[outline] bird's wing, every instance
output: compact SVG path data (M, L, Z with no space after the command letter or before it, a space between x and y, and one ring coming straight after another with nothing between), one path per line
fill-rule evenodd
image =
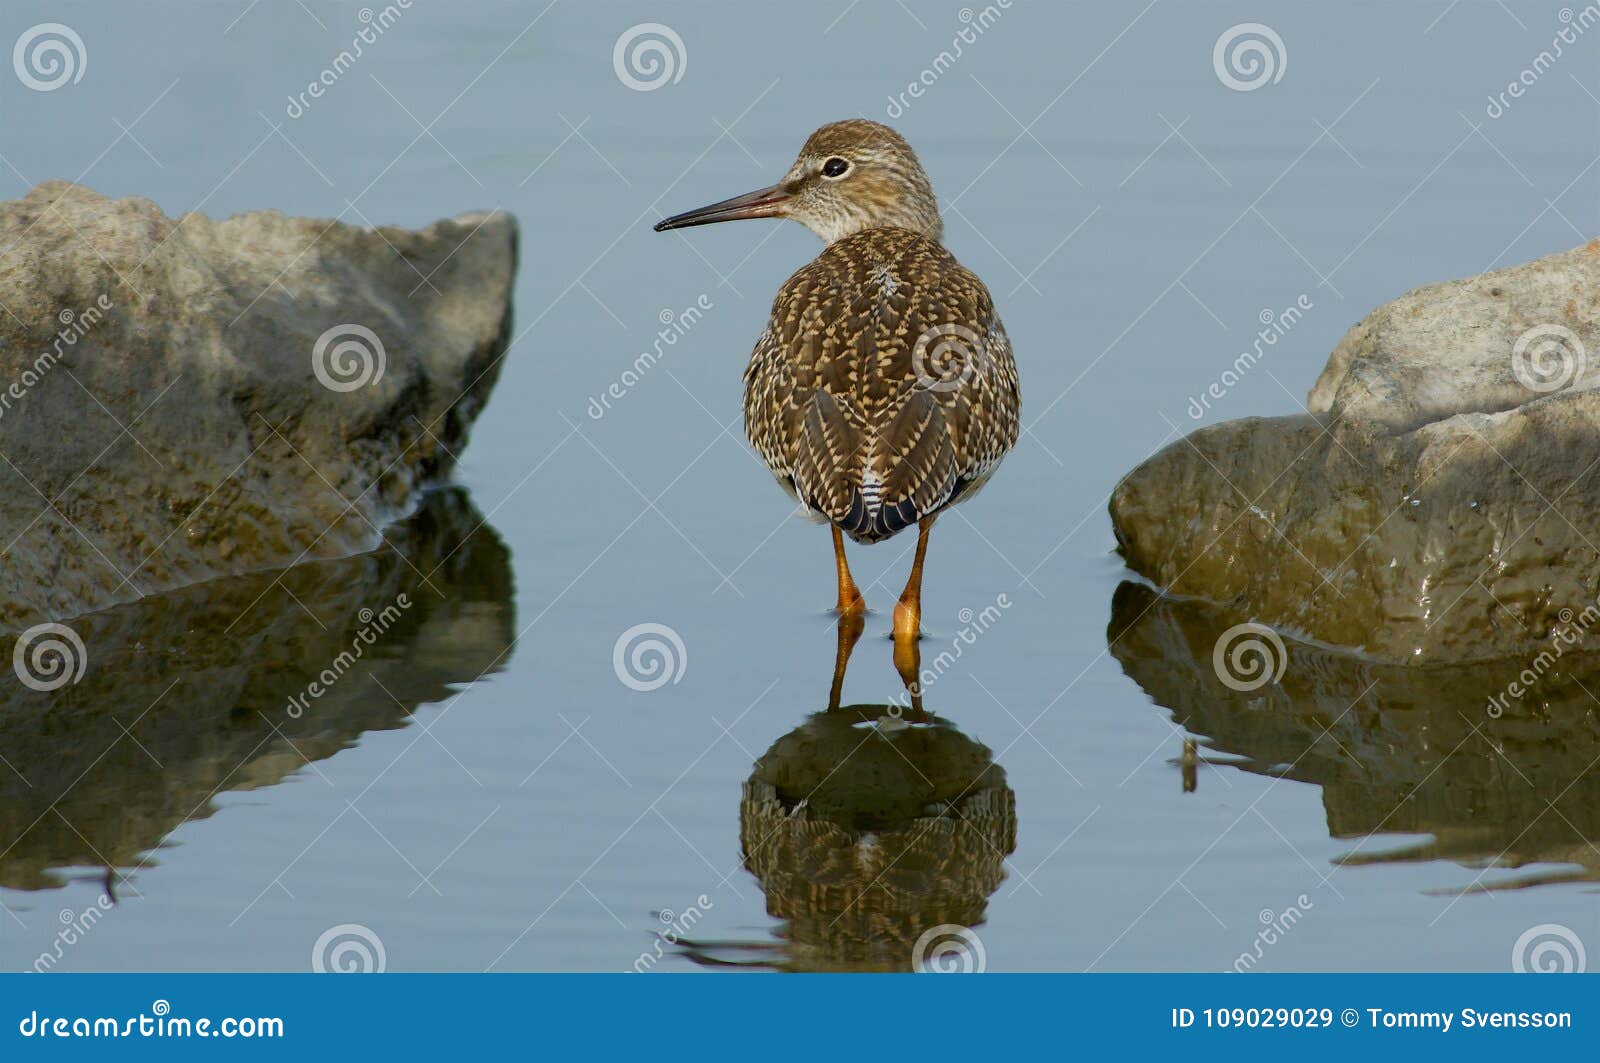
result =
M746 427L761 456L802 502L860 540L883 539L948 505L981 484L1017 438L1018 392L1010 348L985 286L936 242L903 230L873 230L835 243L783 285L746 377Z

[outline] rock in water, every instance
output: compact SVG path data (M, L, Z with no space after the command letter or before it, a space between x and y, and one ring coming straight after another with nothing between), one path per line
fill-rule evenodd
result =
M1123 478L1109 504L1121 551L1132 568L1174 593L1232 604L1237 614L1387 660L1425 663L1537 654L1556 638L1579 637L1600 650L1600 630L1577 630L1600 589L1600 272L1600 242L1518 266L1416 290L1372 312L1344 336L1311 394L1308 415L1236 421L1204 428L1160 452Z
M448 472L495 381L510 332L517 235L515 220L503 212L467 215L418 230L365 228L262 211L218 221L194 214L170 220L149 200L109 198L57 180L0 207L0 517L0 630L76 615L196 581L374 548L385 525L414 507L420 487Z

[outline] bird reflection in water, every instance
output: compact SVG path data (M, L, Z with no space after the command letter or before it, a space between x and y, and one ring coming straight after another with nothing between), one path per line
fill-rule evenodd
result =
M895 662L907 687L911 708L885 704L839 706L844 671L862 629L861 617L840 617L838 648L828 709L812 714L760 756L742 790L740 821L742 860L765 894L768 914L782 921L774 941L679 941L681 954L701 965L765 968L788 971L902 971L916 968L918 944L935 928L973 928L984 922L988 898L1005 878L1004 861L1016 846L1015 796L988 748L962 734L951 722L923 711L917 678L921 660L915 639L897 639Z

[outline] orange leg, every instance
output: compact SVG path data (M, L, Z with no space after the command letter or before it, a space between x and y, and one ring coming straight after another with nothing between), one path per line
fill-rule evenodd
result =
M839 709L846 669L852 653L864 630L865 622L861 611L842 614L837 627L838 641L834 671L828 706L829 710Z
M909 722L921 722L926 720L923 704L920 680L920 645L916 638L903 638L897 637L894 641L893 658L894 664L911 699L911 710Z
M864 599L852 578L845 555L843 537L839 527L831 527L836 563L838 589L837 612L842 616L859 616L865 614L866 608Z
M919 522L919 535L910 576L894 610L893 634L897 641L917 638L920 634L921 588L923 569L930 531L935 518L929 517Z

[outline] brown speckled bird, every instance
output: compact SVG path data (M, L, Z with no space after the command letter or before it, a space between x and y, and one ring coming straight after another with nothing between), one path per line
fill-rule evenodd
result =
M958 263L941 243L942 225L929 180L907 141L876 121L849 120L823 126L808 138L789 172L775 185L666 219L654 227L660 231L735 219L785 217L800 222L826 242L825 250L781 286L745 374L745 418L748 437L782 486L813 516L832 525L840 614L859 615L866 606L848 570L841 531L860 543L881 542L915 523L920 532L911 574L893 615L896 639L916 637L920 626L920 585L929 532L940 511L977 493L1016 441L1019 424L1019 384L1008 339L984 283Z

